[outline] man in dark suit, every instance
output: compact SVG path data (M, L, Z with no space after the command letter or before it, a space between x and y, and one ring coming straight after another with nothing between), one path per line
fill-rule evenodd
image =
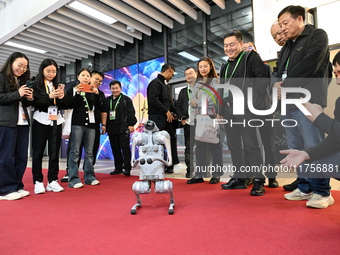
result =
M189 84L180 91L176 105L177 114L180 121L183 126L184 130L185 146L185 162L187 167L186 172L186 178L190 178L192 173L194 169L193 163L194 131L195 133L194 126L194 109L191 107L189 107L189 102L197 77L197 72L195 67L187 67L184 72L186 81Z

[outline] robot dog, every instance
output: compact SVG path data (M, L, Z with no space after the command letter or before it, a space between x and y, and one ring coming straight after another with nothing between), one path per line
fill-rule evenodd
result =
M157 193L170 193L170 206L168 210L168 214L174 214L174 200L172 191L173 185L171 181L164 179L165 166L172 166L172 160L170 140L170 135L165 131L160 131L154 122L149 120L145 124L143 133L135 133L132 137L132 153L131 166L136 167L138 163L140 167L139 181L137 181L131 186L136 196L137 202L132 208L130 212L132 214L136 214L137 209L142 206L140 194L149 194L151 191L151 184L154 183L154 191ZM136 146L138 146L139 158L135 160L135 152ZM167 151L167 158L165 161L164 146Z

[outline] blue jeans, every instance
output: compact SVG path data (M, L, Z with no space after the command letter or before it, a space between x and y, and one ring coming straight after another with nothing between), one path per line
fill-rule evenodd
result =
M0 127L0 139L1 143L0 150L0 196L6 195L24 188L22 180L27 164L28 152L29 130L29 125L19 125L15 127Z
M78 173L78 160L80 156L80 152L82 140L84 141L85 158L84 159L84 174L85 184L89 184L96 179L94 172L93 163L93 149L95 137L95 129L89 128L84 126L72 125L71 130L72 135L71 136L71 146L70 153L68 159L69 176L68 185L69 187L73 187L76 184L81 182Z
M283 123L287 126L293 126L295 122L286 119L292 119L297 122L297 126L293 127L285 127L287 143L289 149L303 150L319 143L325 138L324 134L317 128L313 124L299 109L297 110L287 111L287 115L282 115L282 120L287 120ZM300 168L297 168L298 177L300 178L298 185L299 191L306 193L313 192L322 196L329 196L331 187L329 184L331 178L306 178L306 175L310 176L311 175L305 172L308 165L302 164ZM312 163L319 164L323 164L323 160L318 160Z

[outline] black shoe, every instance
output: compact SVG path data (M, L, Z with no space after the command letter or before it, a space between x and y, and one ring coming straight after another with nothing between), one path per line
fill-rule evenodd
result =
M262 179L254 179L254 185L250 193L250 195L255 196L260 196L264 195L265 191L264 186L264 180Z
M186 173L185 177L188 178L192 177L191 176L191 174L190 173Z
M172 174L173 172L173 166L169 167L167 167L167 170L166 168L165 173Z
M245 185L248 186L253 184L253 182L254 178L247 178L245 181Z
M268 178L268 187L272 188L276 188L279 187L279 184L277 180L275 179L277 178Z
M126 170L126 168L123 172L124 175L126 176L130 176L131 175L130 172L132 170Z
M115 170L111 172L110 171L110 175L115 175L122 174L123 173L122 169L118 170Z
M287 191L291 191L295 190L298 186L298 179L296 179L293 183L285 185L283 185L283 189Z
M212 177L209 182L211 184L216 184L220 182L220 178L218 177Z
M204 182L204 179L202 178L194 178L196 177L189 179L187 182L187 184L191 184L202 183Z
M68 182L68 172L66 172L65 176L61 178L61 180L59 181L64 182Z
M233 189L246 189L246 187L245 182L240 180L236 178L232 178L226 183L221 185L222 189L230 190Z

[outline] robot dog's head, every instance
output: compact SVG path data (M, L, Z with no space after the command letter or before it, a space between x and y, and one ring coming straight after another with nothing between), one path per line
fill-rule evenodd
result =
M157 126L154 121L150 120L148 120L144 125L146 130L154 132L159 131L158 127Z

